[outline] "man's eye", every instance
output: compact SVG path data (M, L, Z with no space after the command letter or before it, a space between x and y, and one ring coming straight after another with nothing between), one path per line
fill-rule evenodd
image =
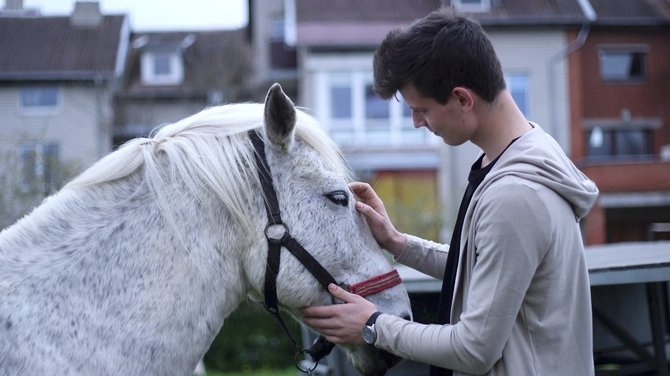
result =
M344 206L344 207L348 206L349 198L348 193L345 191L341 190L337 190L337 191L330 192L323 195L326 197L332 202L338 205Z

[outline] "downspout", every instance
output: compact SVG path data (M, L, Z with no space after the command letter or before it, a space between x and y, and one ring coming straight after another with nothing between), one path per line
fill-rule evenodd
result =
M591 25L597 18L597 14L588 0L577 0L585 17L580 30L576 38L570 42L562 49L549 58L548 65L549 102L550 126L554 132L553 132L559 143L564 149L567 155L570 155L571 150L571 146L569 134L570 129L569 120L567 126L558 124L558 110L554 100L559 97L556 93L556 81L555 68L557 64L584 45L589 34Z
M103 107L104 85L105 81L102 74L98 72L95 75L93 80L95 93L96 123L96 159L100 158L109 152L107 149L105 140L107 135L104 117L105 113Z

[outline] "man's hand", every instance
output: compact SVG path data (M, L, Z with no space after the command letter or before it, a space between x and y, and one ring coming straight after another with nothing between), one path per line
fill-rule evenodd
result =
M343 304L338 304L323 306L306 307L301 309L301 314L305 323L317 331L329 341L336 344L348 343L350 344L363 343L361 335L362 330L367 320L378 309L375 305L362 297L348 292L335 284L329 284L329 291L333 297L344 302Z
M356 209L364 216L373 235L381 247L385 249L396 257L398 257L405 247L407 240L406 235L396 230L389 217L384 206L383 202L369 184L360 182L353 182L348 185L360 201L356 201Z

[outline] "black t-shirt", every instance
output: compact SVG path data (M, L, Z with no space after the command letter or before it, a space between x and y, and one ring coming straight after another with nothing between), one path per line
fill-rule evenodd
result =
M457 268L459 263L459 259L461 235L464 220L466 212L475 191L502 155L518 138L514 138L501 154L485 167L481 167L484 154L477 159L472 165L468 178L468 184L460 204L456 222L451 240L447 262L445 270L438 308L437 321L438 324L445 324L449 323ZM452 371L432 366L430 368L430 376L447 376L452 375ZM463 256L466 257L465 251Z

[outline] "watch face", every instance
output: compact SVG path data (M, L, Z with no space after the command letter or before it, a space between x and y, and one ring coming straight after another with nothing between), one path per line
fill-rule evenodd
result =
M376 339L376 332L372 326L365 326L362 331L362 337L364 341L368 344L374 344L374 343Z

